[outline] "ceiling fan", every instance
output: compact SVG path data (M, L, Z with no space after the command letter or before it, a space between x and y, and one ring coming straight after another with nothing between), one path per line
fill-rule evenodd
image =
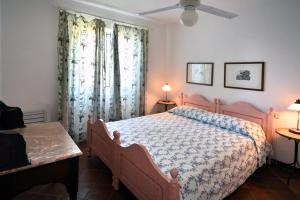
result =
M138 13L140 15L146 15L175 9L180 8L184 10L181 15L180 17L180 21L183 25L188 26L192 26L197 23L198 19L198 13L195 11L198 10L212 14L217 16L222 17L229 19L233 19L239 15L229 12L210 6L200 3L200 0L180 0L180 2L179 3L175 5L162 8L144 12Z

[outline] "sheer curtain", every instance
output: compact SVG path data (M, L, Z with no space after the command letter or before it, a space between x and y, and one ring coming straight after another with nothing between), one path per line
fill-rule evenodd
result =
M148 32L145 30L116 24L113 29L105 27L104 21L95 17L89 17L89 20L82 16L64 11L60 11L59 16L58 49L58 83L59 119L72 137L77 142L82 141L86 139L86 123L88 114L92 114L96 118L101 118L106 121L118 120L143 115L145 103L145 79L147 55Z

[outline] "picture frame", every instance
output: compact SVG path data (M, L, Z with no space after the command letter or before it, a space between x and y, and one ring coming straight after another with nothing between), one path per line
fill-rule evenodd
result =
M213 79L214 67L214 63L210 62L189 62L187 63L186 74L186 83L202 85L211 86L213 85Z
M224 88L242 89L247 90L260 91L264 91L264 83L265 63L263 62L226 62L228 63L224 63Z

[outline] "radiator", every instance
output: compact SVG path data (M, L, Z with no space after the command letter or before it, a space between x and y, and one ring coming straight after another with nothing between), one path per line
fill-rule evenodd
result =
M24 112L23 117L25 125L26 124L42 122L46 122L46 112L42 110L43 111L36 111Z

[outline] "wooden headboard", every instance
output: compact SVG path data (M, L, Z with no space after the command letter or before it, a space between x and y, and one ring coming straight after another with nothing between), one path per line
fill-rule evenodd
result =
M220 99L215 99L213 103L209 101L201 95L195 94L191 96L187 96L182 93L181 96L181 105L186 105L195 107L203 109L209 111L231 116L239 118L259 124L265 132L267 140L271 143L272 137L272 124L274 113L273 108L270 108L268 113L263 112L253 105L249 103L245 102L238 102L228 105L224 105L220 103Z
M217 104L216 105L217 100L213 103L209 101L204 97L200 95L196 94L193 95L189 97L186 95L181 94L181 105L185 105L195 107L212 112L216 112Z
M245 102L237 102L230 105L222 105L218 99L217 102L217 112L221 114L227 115L239 118L253 122L259 124L263 129L266 135L267 140L271 142L272 136L272 123L274 112L273 113L273 108L270 108L269 112L267 113L261 111L253 105L249 103Z

